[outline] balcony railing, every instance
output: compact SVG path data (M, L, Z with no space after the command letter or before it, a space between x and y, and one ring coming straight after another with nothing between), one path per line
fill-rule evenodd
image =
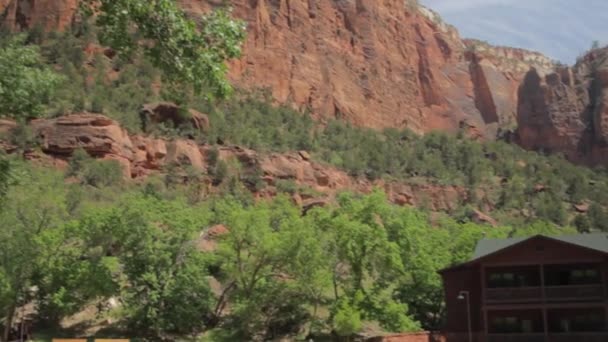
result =
M549 301L570 300L586 300L601 299L605 296L604 289L602 285L579 285L575 286L564 286L546 287L545 290L546 299Z
M604 342L608 341L608 332L595 332L591 333L559 333L561 334L554 333L550 333L548 342L594 342Z
M529 302L540 301L542 298L542 287L522 287L520 288L490 288L486 289L485 296L486 302L490 303L511 302Z
M489 334L487 338L487 342L546 342L545 337L543 333L538 333L536 334Z
M608 341L608 332L592 332L588 333L549 333L547 340L543 333L523 334L488 334L486 341L489 342L578 342L604 342Z
M603 285L578 285L576 286L550 286L544 288L546 301L579 301L604 299L605 295ZM543 287L522 287L518 288L487 288L485 291L485 299L486 303L513 303L536 302L542 301L543 291Z

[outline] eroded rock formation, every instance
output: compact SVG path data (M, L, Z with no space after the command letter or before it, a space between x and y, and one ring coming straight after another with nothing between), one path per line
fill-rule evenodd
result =
M608 157L608 49L597 49L584 56L573 68L565 67L556 68L554 72L543 77L535 69L529 72L519 90L519 106L517 140L524 148L548 152L560 152L565 154L571 161L593 165L601 164L606 165Z
M79 0L0 0L0 18L2 18L3 26L12 30L21 30L39 27L46 30L53 30L57 29L62 30L70 26L75 18L79 3Z
M199 145L194 140L180 139L170 140L138 135L130 135L115 121L102 115L87 113L79 113L52 119L42 119L31 121L31 127L34 135L39 141L43 154L32 151L26 152L26 157L33 161L45 162L47 166L65 168L70 157L78 149L83 149L93 157L118 161L122 167L126 178L137 179L165 172L170 165L192 168L202 174L209 173L209 156L212 150L217 152L217 159L228 163L239 162L242 175L258 173L265 185L262 190L253 190L258 197L271 197L277 195L277 184L282 181L289 181L301 188L309 188L319 195L293 194L299 198L297 202L305 208L327 202L338 192L346 190L367 193L376 188L383 188L391 201L400 205L423 206L435 211L446 211L454 209L467 198L467 190L454 186L441 186L425 184L412 185L395 182L375 181L351 177L345 172L334 167L315 162L306 151L261 154L253 150L237 146L223 146ZM15 152L8 142L2 140L15 126L14 121L2 120L4 135L0 137L0 147L9 152Z
M482 138L493 138L500 126L514 121L517 107L517 88L529 66L546 66L551 62L541 55L516 49L497 48L461 40L456 30L443 22L435 12L403 0L231 0L235 15L248 23L248 38L244 46L244 57L231 63L231 78L241 88L268 88L277 102L291 104L300 109L310 109L314 116L322 120L335 118L347 120L357 125L375 128L406 127L420 133L435 130L455 132L463 127ZM68 27L76 16L77 0L0 0L0 13L4 13L4 25L12 29L22 29L40 26L50 29ZM192 16L200 15L223 2L211 0L179 0L184 9Z

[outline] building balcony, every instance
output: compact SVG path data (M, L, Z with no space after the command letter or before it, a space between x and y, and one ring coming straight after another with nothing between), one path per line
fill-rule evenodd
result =
M488 334L485 341L490 342L571 342L575 341L586 342L604 342L608 341L608 332L592 332L586 333L580 332L582 333L550 333L545 337L544 333L521 334Z
M605 296L603 284L596 285L580 285L558 286L536 287L493 288L489 288L485 289L485 302L489 304L512 303L522 303L541 302L543 299L543 291L546 302L559 301L579 301L602 300Z
M604 292L604 287L600 284L596 285L587 285L565 286L551 286L545 287L545 296L547 301L579 301L603 299L605 295Z
M546 342L544 333L537 333L535 334L488 334L486 341L489 342Z
M504 303L519 302L537 302L542 300L542 287L517 287L515 288L487 288L485 291L485 299L486 303Z
M559 333L549 334L549 338L547 342L571 342L575 341L584 342L604 342L608 341L608 332L594 332L592 333Z

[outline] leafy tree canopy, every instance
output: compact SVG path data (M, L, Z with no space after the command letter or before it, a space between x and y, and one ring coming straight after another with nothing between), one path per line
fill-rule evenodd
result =
M25 35L19 35L8 38L0 47L0 95L0 115L17 119L25 119L37 117L43 113L44 105L48 100L61 79L54 71L43 63L38 46L25 45Z
M230 11L218 10L203 16L197 22L191 21L173 0L108 0L94 1L87 1L89 13L93 11L98 13L97 24L100 28L100 38L101 42L115 49L124 57L128 58L136 51L141 49L152 62L154 66L162 70L166 80L173 83L191 85L196 94L208 88L213 95L223 96L230 92L231 88L225 77L227 70L225 60L239 56L241 51L240 46L245 36L244 23L230 18Z

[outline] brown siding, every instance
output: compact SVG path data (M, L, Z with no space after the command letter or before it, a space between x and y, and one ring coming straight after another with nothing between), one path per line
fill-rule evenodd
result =
M580 248L556 241L545 239L533 239L528 242L505 250L489 257L482 261L485 264L539 264L543 263L548 264L593 261L599 262L605 260L604 254L590 250Z
M602 304L607 312L607 328L608 326L608 256L604 253L545 238L534 238L524 243L498 252L474 263L462 265L461 267L447 270L442 273L444 283L445 299L447 307L447 321L444 331L448 342L454 342L467 341L467 313L466 302L457 299L459 292L463 290L470 292L472 329L474 334L474 341L484 341L483 334L484 330L482 292L482 267L500 266L568 264L601 263L604 277L603 282L605 289L606 298L595 305ZM545 304L539 303L538 310ZM565 305L577 303L565 303Z
M450 271L443 274L447 309L447 331L459 333L457 332L467 333L467 310L466 301L457 299L460 291L470 291L471 317L473 331L482 331L483 327L481 305L481 284L479 267Z
M427 332L422 332L418 333L408 333L398 334L383 336L376 337L368 339L367 342L446 342L445 337L440 334L438 334Z

